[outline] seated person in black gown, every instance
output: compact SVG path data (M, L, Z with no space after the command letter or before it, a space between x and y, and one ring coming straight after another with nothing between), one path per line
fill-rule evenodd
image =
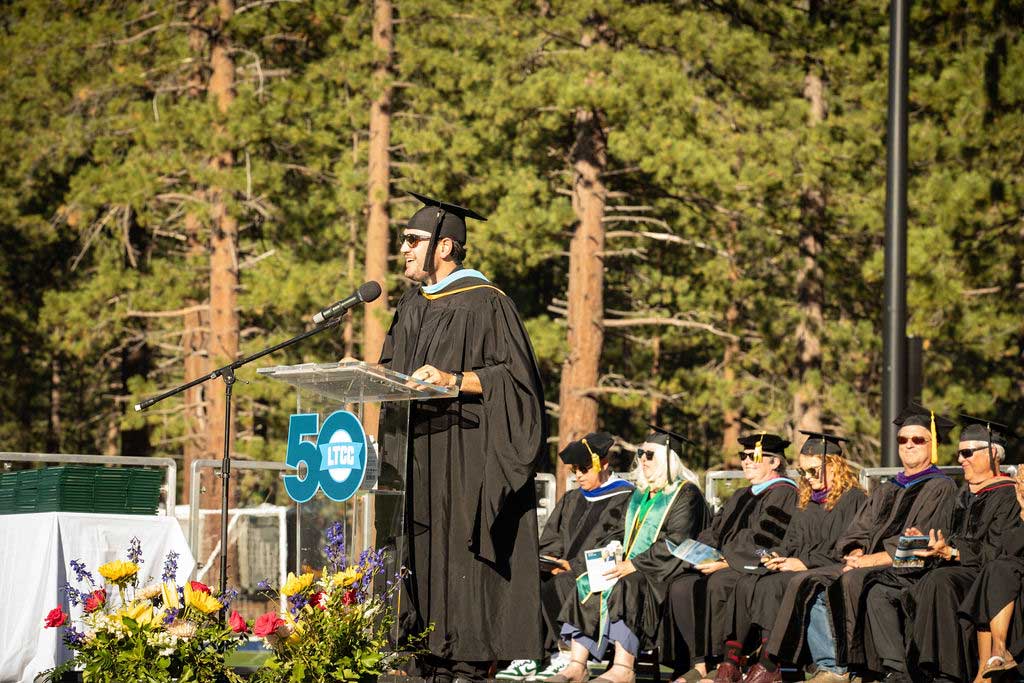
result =
M721 652L740 647L744 654L752 654L758 647L762 655L748 670L744 683L782 683L779 662L769 656L764 646L773 627L789 586L798 575L817 568L835 564L841 559L834 550L837 542L866 504L867 497L843 454L841 436L803 431L808 437L801 449L799 459L798 509L782 543L773 547L761 560L761 568L743 571L723 608L711 618L711 631L721 644ZM794 629L803 629L806 624L794 623Z
M548 679L549 683L580 683L589 679L588 658L602 659L610 645L614 647L614 662L597 683L632 683L635 679L633 665L639 650L653 647L662 619L666 588L672 578L684 571L683 562L672 555L665 540L678 544L699 534L708 522L709 512L695 475L685 467L680 459L682 436L656 427L638 451L637 486L628 503L624 533L615 538L608 538L600 547L616 541L622 545L624 559L604 574L606 579L614 579L615 583L602 592L591 592L589 574L577 576L578 599L568 603L560 616L562 637L571 643L571 663L560 674Z
M547 520L540 539L541 575L541 609L546 629L545 644L547 652L555 651L549 666L540 672L536 660L516 660L494 677L503 680L545 680L561 672L569 662L568 652L558 650L560 626L558 617L566 602L577 600L575 577L585 571L584 551L598 546L605 538L622 538L626 508L635 486L613 472L610 458L614 443L612 436L606 433L592 433L580 440L572 442L558 455L575 477L577 488L566 492L555 506Z
M744 474L751 485L734 493L709 527L697 540L719 550L724 559L697 564L687 575L676 580L670 589L673 617L678 637L687 645L674 653L677 660L684 658L683 649L709 660L721 662L714 679L720 683L730 683L741 680L738 653L742 648L731 642L723 653L718 637L716 619L725 618L730 595L746 572L768 573L761 565L761 557L783 541L796 509L798 497L796 483L785 476L787 464L785 450L791 442L773 434L761 433L742 437L738 440L743 448L740 459ZM708 675L696 667L683 676ZM683 669L683 664L677 661L675 668Z

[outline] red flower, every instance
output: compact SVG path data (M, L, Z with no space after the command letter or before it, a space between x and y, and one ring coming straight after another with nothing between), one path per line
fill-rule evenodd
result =
M242 634L243 633L248 633L248 626L244 618L235 610L233 610L229 618L229 625L233 632Z
M356 589L350 589L344 593L342 597L342 601L343 605L351 605L357 603L357 593Z
M85 611L89 613L93 612L104 606L107 597L105 589L97 589L91 593L85 602L84 607Z
M324 591L317 591L310 595L309 604L319 608L322 610L327 610L327 597Z
M210 587L203 583L198 581L190 581L190 586L193 591L206 593L207 594L211 594L211 590Z
M58 627L64 625L68 619L68 614L63 612L62 608L59 605L48 613L45 619L45 628Z
M279 617L275 612L268 612L257 618L253 627L253 633L260 637L266 637L274 633L277 629L285 624L285 621Z

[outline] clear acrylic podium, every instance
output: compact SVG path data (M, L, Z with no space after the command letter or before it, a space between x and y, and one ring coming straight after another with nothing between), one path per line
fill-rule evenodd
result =
M320 490L312 499L296 506L295 537L296 565L300 571L305 567L319 568L327 562L322 552L325 530L336 521L344 522L347 554L350 562L356 561L362 551L368 548L387 549L386 575L393 578L403 553L402 541L406 482L406 465L411 401L449 398L457 396L454 390L419 381L381 366L357 361L335 363L280 366L258 369L259 374L293 386L297 389L296 413L318 413L321 425L326 417L337 410L345 409L355 413L370 439L375 441L378 467L370 466L371 454L367 453L366 473L362 486L352 498L341 503L328 499Z

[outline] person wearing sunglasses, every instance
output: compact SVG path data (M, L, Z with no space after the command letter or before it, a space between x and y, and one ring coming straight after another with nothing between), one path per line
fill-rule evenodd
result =
M761 645L759 657L749 670L744 680L749 683L781 682L781 663L794 662L799 657L792 655L782 658L776 655L770 646L771 640L800 641L794 649L799 654L806 639L818 667L817 682L828 681L830 676L846 673L836 669L832 659L815 650L821 639L832 641L827 619L823 621L824 629L813 630L804 639L817 598L822 589L816 573L823 568L833 567L828 573L837 577L841 558L835 551L836 543L866 506L867 498L845 456L842 437L818 432L800 431L806 438L800 451L797 513L782 543L763 554L761 564L771 573L746 575L737 583L728 612L733 624L732 639L751 648Z
M910 403L897 417L899 456L903 468L894 479L877 483L872 487L867 507L835 546L843 561L837 569L838 580L827 581L826 612L834 639L836 666L877 676L888 676L894 680L902 680L907 674L902 635L897 635L890 644L871 635L878 630L867 622L876 616L869 613L868 598L872 591L908 570L886 571L892 564L900 538L908 529L947 529L957 496L957 485L936 466L940 444L946 440L955 423L922 406ZM783 644L781 654L792 655L792 650ZM817 627L813 613L811 626ZM890 660L890 653L900 653Z
M590 578L586 573L576 577L578 599L568 602L560 615L562 638L570 643L571 662L560 674L548 679L549 683L580 683L589 679L588 658L602 659L609 648L613 648L613 664L594 683L631 683L635 682L634 663L639 650L653 648L661 624L667 584L675 577L686 571L684 564L669 551L667 541L677 544L697 536L710 520L710 513L700 488L691 480L696 478L680 459L684 436L652 425L654 430L639 448L634 473L637 488L629 498L623 533L609 537L595 547L604 547L617 540L624 549L623 560L605 574L605 578L616 580L610 588L598 593L590 592Z
M740 438L740 462L750 486L734 493L715 517L710 527L698 537L699 541L718 550L724 559L692 566L669 587L669 598L674 634L673 654L675 674L685 681L701 680L708 675L708 662L723 660L715 676L718 681L738 681L741 675L738 659L740 647L724 643L718 623L719 619L727 620L729 594L743 575L749 572L765 573L758 560L762 553L781 542L796 508L797 484L785 476L787 463L785 451L790 442L777 435L762 432Z
M540 610L535 468L546 452L547 425L542 382L532 344L513 301L482 273L465 267L468 219L485 220L483 216L465 207L416 194L423 205L404 223L400 250L405 276L415 284L399 300L378 361L390 369L449 389L454 396L412 403L409 413L407 455L410 475L406 484L405 521L408 576L403 583L399 620L404 634L413 635L432 625L409 672L439 681L485 678L492 662L543 657L542 620ZM385 411L380 422L384 445L394 430Z
M956 499L948 528L908 529L908 535L928 535L928 549L915 551L918 556L929 558L924 569L900 572L899 580L889 576L868 594L867 611L871 637L884 662L898 658L898 645L903 644L908 669L921 671L936 679L967 682L977 677L994 653L988 633L979 630L977 654L969 657L976 639L972 622L960 622L956 617L956 610L984 568L1002 554L1005 540L1021 527L1020 510L1014 479L1001 475L1000 465L1005 460L1006 426L970 416L961 416L962 429L956 458L963 469L964 482ZM992 663L998 667L1002 649ZM914 606L912 610L904 610L903 604Z
M613 471L610 453L614 445L613 436L603 432L596 432L571 442L559 453L559 460L569 467L577 486L563 495L550 513L540 538L541 599L540 606L546 629L545 650L553 653L549 665L541 671L537 660L517 660L495 675L498 680L546 680L561 672L569 663L568 651L561 651L559 615L567 602L576 599L576 577L586 570L584 551L599 546L606 537L622 537L627 504L635 487Z

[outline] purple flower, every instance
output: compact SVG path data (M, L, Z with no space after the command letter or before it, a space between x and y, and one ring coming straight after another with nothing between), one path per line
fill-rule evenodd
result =
M257 588L260 590L270 590L271 586L268 579L263 579L257 583Z
M90 585L94 584L93 576L86 568L85 564L80 560L71 559L70 565L76 576L77 581L80 582L87 581Z
M175 582L178 565L178 561L179 553L172 550L168 552L163 565L163 572L161 578L162 582Z
M145 562L142 558L141 542L138 537L132 537L130 540L130 546L127 555L129 561L139 565Z
M90 594L79 591L76 587L72 586L70 582L66 582L62 589L63 592L70 605L75 606L84 603Z
M226 610L233 601L238 598L240 592L236 589L227 589L219 598L220 601Z
M344 525L340 522L334 522L326 531L327 544L324 547L324 553L328 560L334 572L340 571L346 569L346 548L344 534Z
M288 601L290 605L290 611L292 615L296 615L308 602L307 597L297 594L288 597Z
M64 635L64 641L67 646L72 649L76 649L84 643L86 637L84 632L79 631L72 626L67 626Z
M171 609L167 611L167 612L163 620L164 623L168 625L174 622L180 612L180 609Z

